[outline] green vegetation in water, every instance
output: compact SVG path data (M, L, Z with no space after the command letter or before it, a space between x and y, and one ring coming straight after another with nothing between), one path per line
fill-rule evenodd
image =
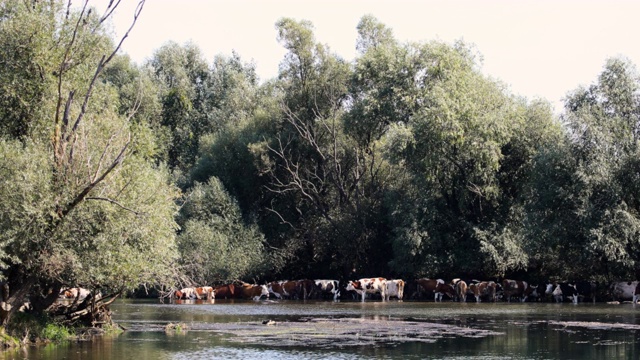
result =
M21 342L30 342L34 343L41 342L48 342L59 343L63 341L68 340L74 337L73 333L68 327L54 322L48 316L39 316L23 313L17 313L14 317L7 328L8 336L12 336L17 339L22 339Z
M19 346L19 340L7 334L3 328L0 328L0 341L2 345L2 349L13 348Z
M188 328L185 323L172 324L174 323L170 323L165 326L165 332L173 332L178 333L187 332L185 331L189 329Z

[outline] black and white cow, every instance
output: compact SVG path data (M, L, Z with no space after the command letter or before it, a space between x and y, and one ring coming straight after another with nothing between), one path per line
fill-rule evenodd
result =
M340 296L339 281L337 280L315 280L315 285L319 293L319 297L331 297L334 301L338 300Z

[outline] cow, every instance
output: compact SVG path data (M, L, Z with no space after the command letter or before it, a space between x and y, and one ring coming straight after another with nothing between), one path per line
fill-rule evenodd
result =
M392 280L387 280L386 283L387 288L386 295L386 300L389 300L390 297L395 297L399 299L397 300L403 300L405 282L403 280L399 279L394 279Z
M575 283L576 289L578 293L578 298L582 298L583 303L588 297L595 305L596 300L596 296L597 286L596 282L590 281L579 281Z
M625 300L633 300L636 288L639 282L637 281L631 281L629 282L614 282L611 286L610 291L611 289L611 294L614 300L622 301Z
M196 287L195 290L196 295L198 299L203 298L203 296L206 300L210 300L215 299L215 293L213 287L207 286L203 286L205 287Z
M454 279L453 279L451 284L454 288L456 295L456 299L461 302L466 302L467 293L469 289L468 290L467 282L458 278Z
M383 301L387 300L386 299L386 295L387 287L386 278L363 278L356 281L349 281L346 287L346 291L354 291L361 295L362 301L364 303L367 294L371 294L380 293Z
M272 295L276 298L278 299L282 299L285 294L284 290L282 286L283 281L274 281L267 284L267 287L270 295Z
M194 287L186 287L188 288L184 288L175 291L175 298L178 299L187 299L185 300L199 299L199 296L196 291Z
M278 299L286 298L291 299L296 299L298 296L298 281L289 281L285 280L283 281L277 281L267 284L267 286L269 293L274 295Z
M453 299L455 298L455 291L452 285L446 284L444 280L440 279L434 279L423 278L415 281L418 283L418 292L420 295L423 291L428 294L434 294L434 302L442 301L444 293Z
M509 303L512 297L514 296L518 297L521 302L525 302L529 296L535 289L534 287L530 287L526 281L504 279L502 283L503 292L504 296Z
M539 301L544 300L547 294L547 284L538 285L528 284L524 290L523 297L524 300L520 301Z
M314 297L317 294L315 281L310 279L304 279L302 280L298 280L296 284L296 290L300 298L304 300Z
M553 287L552 295L554 299L557 303L564 302L565 298L570 298L573 303L576 304L578 303L578 292L575 284L570 283L566 282L561 282L556 284ZM549 287L547 285L547 292L549 291Z
M315 280L315 285L320 297L332 297L334 301L338 300L340 296L339 281L337 280Z
M260 298L264 296L268 298L269 294L268 289L266 285L256 285L245 283L244 282L241 286L242 297L246 299L260 300Z
M76 287L72 288L63 288L61 289L59 294L59 298L64 299L76 299L79 301L83 300L88 296L90 295L90 291L87 289Z
M477 302L481 302L483 298L491 302L495 302L498 284L493 281L479 281L475 280L469 284L469 290L474 296Z
M214 288L215 297L219 299L233 299L242 297L242 293L240 289L237 285L232 283L223 285Z

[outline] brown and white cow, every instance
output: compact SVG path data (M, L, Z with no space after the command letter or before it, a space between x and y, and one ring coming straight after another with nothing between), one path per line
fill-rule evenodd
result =
M194 287L186 287L188 288L184 288L175 291L175 295L176 299L187 299L185 300L199 299L199 297Z
M215 299L215 292L212 286L204 286L202 287L197 287L195 288L195 292L197 296L198 300L203 298L207 300L210 300Z
M267 285L268 290L270 294L273 294L276 298L280 299L285 298L290 299L294 299L298 298L298 281L293 281L283 280L281 281L275 281L268 284Z
M392 280L387 280L386 283L387 288L386 295L386 300L388 300L392 297L396 297L399 300L403 300L405 283L402 279L394 279Z
M461 302L466 302L467 294L469 290L468 287L467 282L458 278L452 280L452 284L454 288L456 295L456 299Z
M247 299L260 300L260 298L264 296L268 298L269 294L268 289L266 285L256 285L245 283L243 283L240 290L243 298Z
M420 294L425 293L429 295L433 293L435 302L442 301L442 299L445 294L449 296L451 299L455 299L455 291L452 285L448 284L447 285L443 279L432 279L424 278L416 280L418 287L418 293Z
M282 287L282 283L285 281L274 281L267 284L267 287L270 295L274 295L273 296L278 299L282 299L285 295L284 289Z
M493 281L474 281L468 285L470 291L474 296L477 302L481 302L483 298L491 302L495 302L498 284Z
M509 303L514 295L522 302L526 301L529 295L534 291L535 291L535 287L531 287L526 281L506 279L504 279L502 283L503 291L504 296Z
M335 302L340 298L339 281L337 280L315 280L315 285L319 293L319 296L322 297L328 296L332 297Z
M90 290L83 288L76 287L72 288L62 288L59 294L59 298L64 299L69 299L71 300L76 299L79 301L83 301L86 297L90 295Z
M380 293L383 301L387 300L386 299L387 284L385 278L380 277L378 278L363 278L356 281L349 281L346 287L346 291L354 291L361 295L362 301L364 303L367 294L371 294Z

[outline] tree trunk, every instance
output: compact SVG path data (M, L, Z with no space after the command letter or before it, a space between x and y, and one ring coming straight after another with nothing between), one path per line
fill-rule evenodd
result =
M2 300L0 303L0 326L5 327L12 317L20 308L24 303L31 289L35 282L33 278L24 279L21 281L10 277L9 281L2 283Z

